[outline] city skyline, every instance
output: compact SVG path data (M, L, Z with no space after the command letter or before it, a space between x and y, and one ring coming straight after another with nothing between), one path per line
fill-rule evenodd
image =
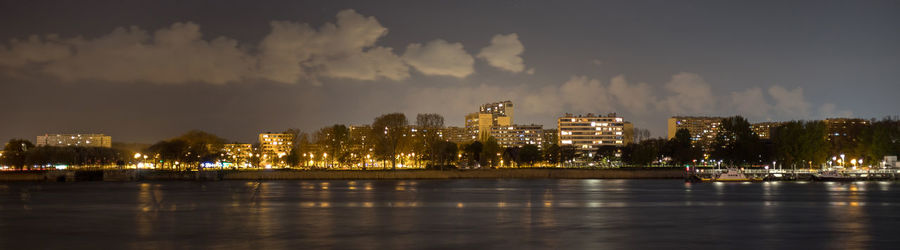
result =
M93 8L72 8L82 3L4 3L0 36L0 105L11 107L1 110L0 139L25 138L47 133L97 132L113 136L117 141L149 143L198 128L235 141L253 141L259 132L299 128L308 132L333 124L369 124L378 114L401 112L412 118L417 113L443 114L448 126L464 126L463 116L483 104L507 99L517 104L516 123L553 126L564 113L618 113L639 128L650 129L653 137L665 137L667 118L674 116L744 116L753 121L819 120L828 117L878 118L897 115L900 72L895 71L900 56L897 9L896 2L839 3L835 2L751 3L739 7L713 2L648 3L592 2L547 7L535 2L460 2L446 7L439 3L408 3L328 2L306 3L272 2L263 7L228 1L213 8L202 3L144 2L94 3Z

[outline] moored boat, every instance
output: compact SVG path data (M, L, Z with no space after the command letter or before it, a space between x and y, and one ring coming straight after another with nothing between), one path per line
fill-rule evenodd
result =
M754 178L746 176L743 172L736 168L729 168L723 173L718 174L712 176L708 178L701 178L700 180L704 182L750 182L763 181L763 178Z
M813 178L818 181L855 181L857 178L853 176L847 175L841 172L837 171L822 171L824 172L817 173L813 175Z

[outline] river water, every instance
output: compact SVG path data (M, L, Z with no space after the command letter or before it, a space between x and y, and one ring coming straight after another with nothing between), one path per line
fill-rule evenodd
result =
M900 241L900 182L819 183L807 182L723 183L687 183L677 180L402 180L398 181L292 181L148 182L0 183L0 249L234 249L304 249L323 248L356 249L464 248L473 249L601 249L726 248L731 249L776 248L816 249L895 248Z

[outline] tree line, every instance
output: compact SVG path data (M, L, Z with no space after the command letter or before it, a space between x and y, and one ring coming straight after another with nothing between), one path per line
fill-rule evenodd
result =
M399 166L422 168L445 169L458 167L516 167L546 165L557 165L570 162L595 163L599 166L617 166L625 165L644 166L653 164L670 165L688 165L700 162L750 166L776 162L783 167L811 167L833 164L836 155L846 155L844 160L859 159L873 166L886 156L900 154L900 120L887 118L872 121L867 124L855 124L845 129L846 135L834 136L826 134L826 125L821 121L790 121L772 129L769 140L760 138L745 118L736 116L723 119L718 132L709 148L704 149L694 141L694 137L685 129L678 130L672 139L649 138L649 132L641 130L641 140L621 147L601 146L589 155L579 155L574 146L546 142L542 145L502 148L494 138L457 144L440 137L444 127L444 118L437 114L418 114L412 125L403 113L391 113L376 117L370 125L354 127L338 124L322 128L310 134L293 128L285 132L295 135L290 150L286 155L277 156L278 163L285 167L316 168L320 169L354 167L367 168L377 163L384 168L395 169ZM160 141L138 152L112 148L34 146L29 140L11 139L3 148L0 164L17 168L59 165L82 166L119 166L138 162L151 163L161 169L198 169L203 163L233 161L223 149L228 140L202 131L190 131L177 137ZM251 152L237 160L258 168L266 154L255 144Z
M42 146L35 146L32 142L22 139L12 139L5 144L0 160L0 164L18 169L49 168L54 168L58 166L106 167L111 166L120 166L126 164L124 156L129 153L119 149L96 147L91 147L69 146L64 147Z

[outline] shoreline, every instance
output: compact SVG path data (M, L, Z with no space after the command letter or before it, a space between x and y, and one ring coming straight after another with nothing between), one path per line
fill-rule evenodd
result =
M0 182L15 182L20 181L43 182L117 181L210 181L233 180L396 180L429 179L680 179L684 178L684 170L680 168L630 168L608 169L564 169L542 168L527 168L521 169L448 170L209 170L200 172L196 171L138 170L58 170L36 171L16 171L0 172Z

